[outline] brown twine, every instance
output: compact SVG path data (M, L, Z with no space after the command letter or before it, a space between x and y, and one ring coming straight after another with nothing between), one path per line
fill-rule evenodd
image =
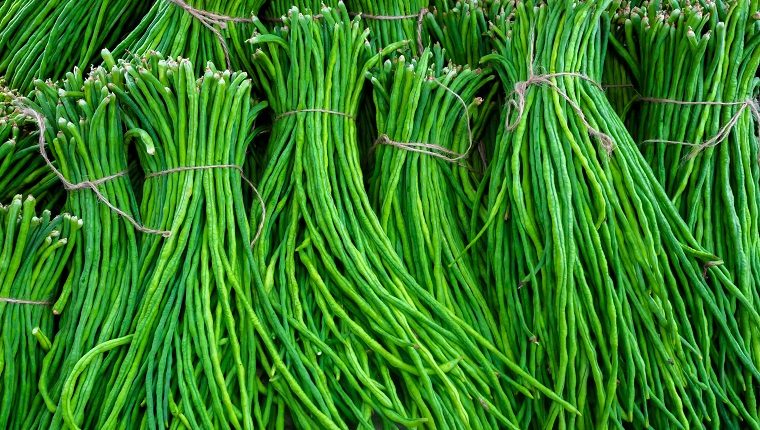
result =
M276 122L282 118L291 115L304 112L317 112L322 113L333 114L343 116L351 119L356 121L355 117L349 114L337 111L318 109L308 109L294 110L283 113L277 116L272 122Z
M760 122L760 110L756 101L749 99L745 101L737 102L708 102L682 101L659 98L643 97L639 100L655 103L662 103L691 106L695 105L718 106L741 106L740 108L723 127L722 126L716 135L700 144L696 144L688 142L673 141L669 140L653 139L643 141L642 143L663 143L690 146L697 148L686 157L690 159L694 157L706 148L716 146L726 140L734 126L737 124L743 112L748 108L759 124ZM758 141L760 141L760 129L757 136Z
M69 185L64 184L64 188L70 191L73 191L90 188L119 177L124 176L129 173L129 170L124 170L124 171L108 176L99 179L94 181L84 181L77 184Z
M550 79L563 76L575 77L590 82L598 88L603 91L602 86L587 76L579 73L569 72L563 72L535 75L533 71L534 56L533 51L534 47L532 38L531 36L529 75L527 80L516 83L512 92L507 97L509 98L505 124L507 130L511 131L515 129L521 120L524 112L526 102L525 97L529 87L533 85L547 85L563 97L576 112L588 130L588 133L598 138L609 154L614 150L614 143L610 136L592 127L587 120L579 105L575 102ZM509 119L513 106L517 111L517 115L514 122L510 124ZM515 98L511 97L515 94Z
M240 173L241 178L252 188L260 202L262 210L262 218L259 224L257 232L250 246L253 247L262 233L266 216L266 206L259 192L252 182L246 177L243 170L240 166L232 164L220 164L218 165L195 166L187 167L181 167L169 169L149 174L145 176L145 179L178 172L196 170L201 170L223 168L228 168L236 170Z
M251 19L232 17L207 11L194 8L182 0L167 0L181 8L197 19L212 32L214 33L220 42L224 53L228 69L232 70L228 46L223 36L219 30L213 26L217 25L221 29L227 29L227 22L242 23L253 23Z
M23 304L41 306L50 306L54 305L54 302L40 301L35 301L23 300L8 298L0 298L0 302L15 304Z
M429 155L440 158L448 162L456 162L464 157L464 155L435 144L412 142L398 142L391 140L387 134L381 134L378 138L372 148L370 148L370 152L374 151L377 145L382 144L413 152L416 152ZM422 149L416 149L419 148L426 148L430 150ZM439 151L445 153L434 152L432 151Z
M465 101L456 93L448 87L432 77L428 79L434 82L457 98L464 108L465 112L469 143L466 151L461 154L436 144L416 142L398 142L391 140L387 134L380 135L369 151L369 155L375 150L378 145L382 144L413 152L417 152L439 158L447 162L455 163L464 165L459 161L467 157L473 145L473 140L468 107Z
M101 201L105 204L113 211L126 219L140 232L152 234L157 234L166 237L172 236L170 231L156 230L144 227L135 221L132 217L109 202L107 198L98 190L97 185L112 179L126 175L126 171L119 173L93 181L86 181L76 184L69 182L64 176L53 164L46 153L45 146L45 132L46 128L43 116L33 109L27 106L21 105L21 112L36 121L39 129L39 150L45 162L56 175L63 185L66 190L70 191L88 188L92 190Z

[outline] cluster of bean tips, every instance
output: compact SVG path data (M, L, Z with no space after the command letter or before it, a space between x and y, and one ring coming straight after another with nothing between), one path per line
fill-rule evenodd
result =
M532 397L530 387L572 410L570 406L508 358L486 338L486 328L472 326L412 275L382 226L365 191L354 120L346 115L356 116L366 73L385 55L403 46L403 42L392 44L379 54L373 52L359 18L351 19L343 4L334 9L323 8L321 21L292 8L283 25L270 32L263 25L251 41L259 47L254 59L259 66L258 77L275 114L267 155L269 160L260 189L266 203L268 216L261 240L254 246L259 271L266 274L265 283L275 314L266 322L274 327L296 380L279 382L278 389L297 423L330 428L371 427L370 417L375 413L383 428L423 426L434 428L460 428L470 422L495 422L512 429L519 426L511 398ZM414 70L404 66L403 73L415 74Z
M312 14L318 14L322 6L333 7L337 6L338 0L268 0L262 8L262 21L269 23L274 23L272 27L276 26L288 15L291 8L296 7L302 12Z
M424 30L418 36L419 14L428 15L427 9L430 5L430 0L409 0L401 2L394 0L347 0L347 9L356 14L360 13L389 18L391 19L378 19L368 18L364 21L364 25L371 30L370 42L376 51L380 50L395 42L410 41L410 48L415 56L419 56L418 37L422 38L421 42L425 47L429 42L429 37Z
M492 20L496 20L508 13L506 9L514 6L514 2L504 2L497 0L490 2L485 2L481 0L461 0L450 6L447 1L436 5L432 12L425 15L425 31L429 33L432 41L440 43L445 51L447 59L458 65L467 65L477 69L481 57L492 52L491 39L487 32L493 25Z
M346 0L345 5L351 17L365 14L369 16L362 21L363 27L371 29L371 34L368 40L376 52L383 49L393 43L404 41L413 42L411 48L415 55L419 55L417 44L418 37L422 36L422 43L427 44L430 39L424 30L418 35L419 19L428 14L429 0L414 0L401 2L393 0ZM337 0L326 1L322 0L275 0L269 2L264 8L264 21L275 19L276 25L280 26L282 21L290 12L290 8L295 7L305 13L312 15L317 19L321 18L320 9L325 6L335 8L344 3Z
M258 13L264 1L260 0L184 0L188 6L207 14L214 14L237 19L230 21L221 18L224 28L212 19L204 20L190 13L170 0L157 0L142 18L136 28L132 31L112 50L114 56L128 58L134 55L141 56L151 51L159 52L167 57L192 59L196 74L201 75L208 61L221 66L226 65L228 56L233 70L252 71L249 46L245 42L252 30L249 23L242 21L250 19L252 14ZM225 47L229 51L227 56L224 51ZM217 31L217 35L211 28Z

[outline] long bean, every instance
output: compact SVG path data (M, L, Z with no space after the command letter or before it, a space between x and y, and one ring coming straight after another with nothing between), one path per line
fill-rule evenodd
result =
M159 235L142 236L138 269L140 284L140 294L134 318L129 321L130 346L122 349L113 371L111 384L102 388L103 404L92 423L98 428L116 428L131 417L140 417L148 428L169 428L176 418L201 427L217 426L251 429L261 420L255 377L258 336L270 341L252 310L253 295L250 289L250 243L253 237L242 212L242 179L236 167L242 165L253 122L265 103L254 105L250 97L251 83L244 73L217 70L211 62L200 79L196 81L195 66L187 59L176 60L152 53L140 59L115 63L107 53L106 60L112 71L110 90L124 107L123 116L128 135L134 140L145 178L139 212L146 225L171 232L167 239ZM169 414L170 403L182 413ZM226 204L224 196L232 196L233 204Z

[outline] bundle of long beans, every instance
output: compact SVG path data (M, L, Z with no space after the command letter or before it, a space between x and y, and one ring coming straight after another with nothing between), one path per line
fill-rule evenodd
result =
M55 334L56 326L49 304L60 292L64 284L74 283L73 272L65 271L72 253L77 253L79 248L78 232L82 227L82 220L67 214L51 218L51 213L46 210L37 218L35 199L31 196L24 199L19 195L7 206L0 206L0 240L2 247L0 254L0 351L0 426L7 429L29 428L36 417L31 414L18 412L36 410L42 403L42 398L38 390L38 384L43 358L52 345L49 338Z
M176 58L187 58L194 64L196 74L201 74L209 60L221 67L227 65L228 58L233 70L252 71L249 46L245 41L249 36L251 31L250 24L245 22L262 7L264 0L189 0L176 2L172 0L157 0L137 27L113 50L113 55L124 57L135 55L140 56L152 51ZM214 18L213 15L222 16L235 19ZM193 12L185 10L185 5Z
M88 220L82 236L82 246L74 256L69 279L53 307L53 312L60 316L59 329L43 362L39 385L43 403L29 411L34 420L28 428L65 428L77 423L92 428L97 415L91 412L99 409L105 388L114 382L110 379L115 356L93 356L89 351L100 348L127 334L133 319L139 290L137 240L133 223L139 223L134 195L126 170L125 139L119 103L109 89L105 70L97 68L86 79L77 68L59 85L36 81L36 103L30 106L37 112L30 115L39 123L44 124L46 141L44 152L57 163L57 173L70 190L65 209ZM75 382L80 372L83 389L72 398L72 378ZM109 204L121 211L128 219L116 213ZM89 180L90 186L80 185Z
M139 0L120 0L115 2L106 0L8 0L0 4L0 75L5 75L9 86L25 94L33 89L34 78L58 80L76 65L83 70L94 61L103 47L113 45L136 24L150 6L150 2Z
M263 428L267 424L258 405L257 358L259 336L273 353L269 332L263 332L253 306L251 283L253 256L249 247L256 231L250 232L242 196L243 179L240 173L253 121L266 104L253 105L250 82L244 72L220 72L211 63L199 80L191 62L152 54L138 61L108 64L113 71L111 90L124 107L123 117L130 136L139 141L138 150L145 177L139 215L151 229L167 233L142 236L139 261L140 295L135 315L129 322L128 347L117 350L111 383L101 391L102 403L95 411L95 428L114 429L129 421L150 428L184 426L190 428ZM74 396L87 387L72 383Z
M370 197L382 227L410 274L440 302L445 304L474 327L480 327L485 336L501 351L504 347L487 301L484 245L458 259L468 242L470 221L481 208L475 205L483 164L474 147L495 106L492 102L498 87L491 85L487 100L475 96L493 81L495 75L477 70L444 67L445 53L437 46L432 52L427 48L418 62L401 56L392 66L390 61L373 73L372 81L376 87L374 94L380 138L374 156L376 160L370 184Z
M500 54L488 57L499 70L506 88L515 88L511 112L505 109L503 133L488 175L490 218L486 230L494 282L502 292L509 353L527 366L544 383L582 410L579 418L541 400L534 401L525 424L547 427L557 424L589 429L630 420L636 427L687 428L721 420L721 413L742 413L746 407L739 394L750 400L759 373L755 365L756 322L746 325L744 315L757 322L758 315L751 297L732 283L727 268L696 241L599 88L609 25L606 1L571 4L563 1L517 3L514 23L503 29Z
M754 311L760 304L757 292L760 282L760 204L756 102L758 81L755 75L760 62L760 14L757 1L742 0L723 3L705 3L671 2L667 4L652 3L631 9L623 24L631 34L623 52L639 73L639 90L642 100L630 130L656 177L700 244L724 261L731 279L754 308L731 305L731 312L742 330L743 343L751 353L752 362L760 363L760 351L752 321ZM739 418L759 424L755 385L750 383L751 375L747 369L718 368L714 377L732 403L739 405L739 417L724 411L725 419L737 426ZM713 361L724 354L719 343Z
M36 123L21 112L15 102L19 97L18 93L2 86L0 81L0 202L9 202L18 194L35 196L38 208L52 208L57 206L65 196L56 175L48 167L38 153L38 132Z
M442 45L447 60L457 65L468 65L473 68L478 67L483 56L491 53L494 48L492 42L505 20L513 19L512 12L515 3L511 2L472 0L459 0L455 2L450 0L436 2L433 12L425 15L425 28L433 43ZM481 165L486 166L494 151L493 145L498 128L498 122L496 118L484 119L485 127L483 136L478 141L477 150L478 154L483 161Z
M293 8L282 26L270 32L262 25L252 39L260 48L255 57L260 79L276 118L271 134L267 166L260 189L267 208L266 226L255 250L258 271L266 274L264 291L269 295L276 314L267 313L269 323L285 352L283 358L290 363L298 385L278 383L277 388L300 427L371 428L371 413L378 414L383 428L395 428L395 422L408 427L465 428L476 423L516 428L518 420L512 407L532 388L573 409L508 359L474 327L440 301L409 273L371 208L370 201L364 189L354 121L365 72L380 61L379 54L372 55L359 19L351 20L342 2L337 9L322 9L323 18L317 21ZM389 45L381 55L401 47L401 43ZM261 213L254 204L254 217Z

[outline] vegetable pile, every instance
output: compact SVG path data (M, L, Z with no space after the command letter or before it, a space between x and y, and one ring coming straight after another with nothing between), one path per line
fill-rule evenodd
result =
M760 62L760 6L757 0L688 1L542 0L307 1L291 0L162 0L148 1L12 0L0 4L0 337L0 426L10 429L437 429L760 428L757 393L760 376L760 109L757 102Z

